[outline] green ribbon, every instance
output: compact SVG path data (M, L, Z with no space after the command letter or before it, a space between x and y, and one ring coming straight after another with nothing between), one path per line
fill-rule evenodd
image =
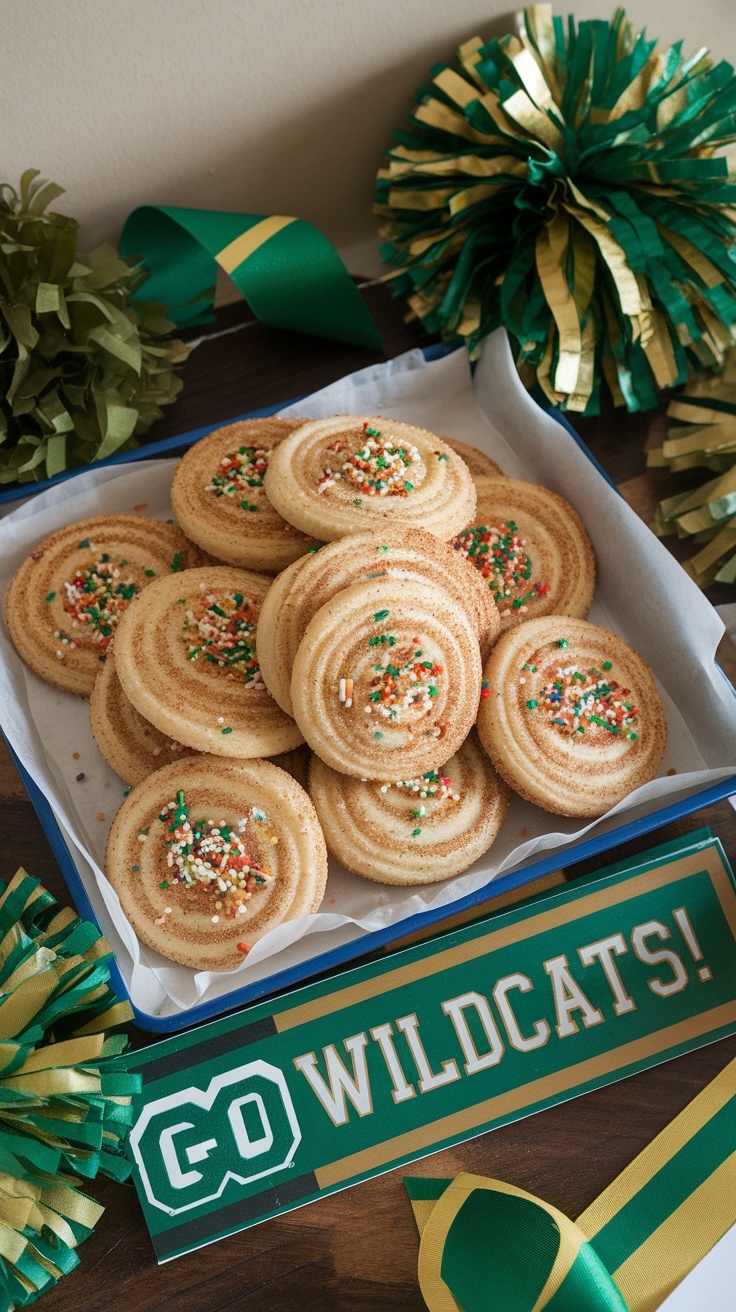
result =
M209 321L212 312L217 265L230 275L259 320L271 326L347 342L379 352L383 350L379 329L335 249L321 232L305 220L284 216L265 216L159 206L142 206L133 211L125 222L120 241L120 254L143 262L149 275L141 291L146 301L162 302L171 308L168 316L183 328Z
M631 1164L575 1222L541 1199L500 1181L465 1174L454 1179L406 1178L405 1182L420 1233L419 1280L430 1312L587 1312L653 1312L736 1221L736 1061L731 1063Z

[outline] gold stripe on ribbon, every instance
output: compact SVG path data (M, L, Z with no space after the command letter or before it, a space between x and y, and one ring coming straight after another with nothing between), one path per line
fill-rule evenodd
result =
M719 1166L658 1228L621 1266L611 1273L632 1312L653 1312L667 1296L704 1257L733 1224L736 1211L736 1152Z
M577 1223L591 1240L662 1168L703 1126L727 1104L734 1095L734 1070L728 1065L677 1117L665 1127L655 1139L598 1197L577 1219Z
M261 246L280 231L296 221L295 217L272 215L261 220L222 249L216 256L217 262L226 273L231 274Z

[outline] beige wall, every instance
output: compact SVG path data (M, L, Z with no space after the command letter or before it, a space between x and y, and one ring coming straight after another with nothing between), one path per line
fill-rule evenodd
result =
M393 126L400 124L412 95L432 63L448 58L458 43L473 34L498 35L512 27L513 16L499 0L258 0L1 0L0 84L3 178L14 183L25 167L35 166L68 189L60 205L83 221L85 244L116 237L126 213L142 202L301 215L319 225L343 250L355 271L371 271L375 221L370 211L374 173ZM708 43L717 57L736 58L736 0L631 0L629 16L667 43L683 37L686 53ZM564 0L557 12L574 8L577 17L610 17L615 0Z

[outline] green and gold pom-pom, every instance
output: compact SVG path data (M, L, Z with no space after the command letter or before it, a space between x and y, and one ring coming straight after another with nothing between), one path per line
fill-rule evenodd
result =
M139 1087L139 1076L127 1073L119 1058L128 1043L124 1035L106 1036L102 1031L132 1018L129 1004L118 1001L109 981L111 950L96 928L60 906L38 882L20 869L7 887L0 882L0 1312L25 1307L77 1265L76 1246L91 1233L103 1209L75 1187L79 1178L91 1179L101 1172L123 1180L131 1170L121 1148L132 1118L131 1096Z
M694 379L671 401L667 413L669 421L667 436L662 446L646 453L649 467L668 467L674 472L702 468L714 472L715 476L694 489L673 496L660 503L652 528L660 536L675 533L700 545L700 549L683 567L702 588L716 582L736 584L736 353L735 349L728 352L723 369L719 374Z
M484 335L501 324L511 332L524 381L539 383L549 399L574 412L598 413L603 378L617 403L635 411L656 406L656 389L685 383L690 371L719 367L736 334L736 176L721 150L736 139L736 79L729 63L711 64L703 50L685 61L679 43L662 52L643 35L635 36L621 9L610 22L554 19L549 4L524 10L519 33L486 43L476 37L460 47L458 69L439 64L431 71L431 86L418 92L408 131L397 132L377 181L376 211L384 217L382 257L395 267L394 285L429 331L464 340L475 354Z
M161 406L174 401L182 385L173 368L188 357L188 347L171 335L174 325L165 316L166 307L135 299L147 275L142 266L134 268L109 244L85 254L77 252L78 222L47 208L64 190L55 184L37 181L37 170L26 171L17 192L7 184L0 184L0 483L34 483L69 468L105 458L128 446L162 414Z

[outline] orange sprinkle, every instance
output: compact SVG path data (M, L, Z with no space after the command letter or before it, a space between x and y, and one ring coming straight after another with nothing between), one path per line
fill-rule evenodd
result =
M666 771L667 777L670 777L676 775L677 771L675 768L671 768Z
M105 813L100 811L98 811L96 815L97 820L100 821L104 821L105 817Z
M77 751L72 754L72 759L76 760L80 759L80 755Z
M237 947L239 951L241 951L245 956L250 951L249 946L244 942L238 942Z
M148 507L148 503L140 503L133 506L134 511L139 512L144 510Z

